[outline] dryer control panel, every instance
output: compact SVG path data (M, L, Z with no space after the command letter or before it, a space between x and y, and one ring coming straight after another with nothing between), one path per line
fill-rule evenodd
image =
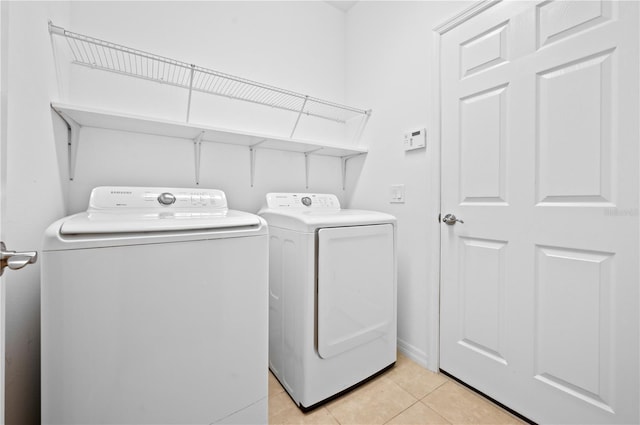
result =
M96 211L130 209L180 210L184 209L209 211L213 210L218 211L228 209L224 191L213 189L170 188L152 187L98 187L92 190L89 206L89 211Z
M267 207L273 209L305 209L340 210L340 204L338 198L332 194L291 193L269 193L266 195Z

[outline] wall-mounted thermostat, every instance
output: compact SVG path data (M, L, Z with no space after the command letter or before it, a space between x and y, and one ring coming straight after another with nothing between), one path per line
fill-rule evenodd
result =
M404 150L407 151L426 147L426 129L422 128L423 129L419 129L405 133L404 138Z

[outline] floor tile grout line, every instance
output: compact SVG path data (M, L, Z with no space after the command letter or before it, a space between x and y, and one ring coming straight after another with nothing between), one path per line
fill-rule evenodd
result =
M448 381L456 386L485 403L489 405L498 412L514 417L499 406L494 403L490 400L488 400L456 382L452 380ZM444 418L444 419L453 424L456 422L449 418L447 414L439 409L438 409L436 405L431 405L427 404L424 400L429 396L427 395L421 400L426 406L434 411Z
M434 391L441 387L443 385L450 381L450 379L444 375L442 374L429 371L435 375L442 377L446 380L438 384L427 392L427 393L420 397L416 396L407 388L400 382L396 381L390 374L387 378L395 383L407 392L409 393L417 399L420 400L424 399L426 397Z
M385 380L399 388L402 391L406 393L416 401L410 405L412 405L419 400L397 383L393 380L389 378L382 374L372 381L369 382L372 382ZM396 415L384 422L380 422L379 424L368 424L371 425L382 425L393 419ZM334 416L330 409L327 409L340 425L343 425L336 416ZM362 387L353 389L353 393L358 392Z
M426 407L428 409L439 415L441 417L448 423L446 424L452 424L456 423L449 419L439 412L432 407L428 405L421 399L419 402L420 403Z
M337 423L340 425L342 425L338 418L334 416L332 412L325 406L323 406L323 410L324 408L328 413L335 421Z
M397 416L401 414L412 406L421 401L420 400L420 399L416 397L402 386L394 380L390 378L387 378L389 382L390 382L396 386L415 400L412 404L408 406L400 412L387 420L382 424L386 424L390 421Z
M410 408L416 404L420 402L420 401L418 398L416 401L406 408L397 414L392 417L382 424L383 425L385 425L392 421L392 420L400 415Z
M453 424L454 423L456 423L446 415L446 412L443 412L435 406L430 405L425 402L424 403L424 404L442 417L449 422ZM421 399L421 401L427 398L428 396L428 395ZM429 394L431 394L436 391L434 389L434 391Z
M435 391L450 381L449 380L448 378L447 380L441 383L435 387L422 397L418 400L422 401L423 400Z

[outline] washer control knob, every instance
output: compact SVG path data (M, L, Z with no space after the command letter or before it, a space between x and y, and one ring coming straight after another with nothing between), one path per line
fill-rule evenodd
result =
M312 204L312 201L310 197L302 197L301 200L302 204L308 207L309 206Z
M171 205L176 202L176 197L171 193L166 192L161 194L160 194L157 199L160 204L166 206Z

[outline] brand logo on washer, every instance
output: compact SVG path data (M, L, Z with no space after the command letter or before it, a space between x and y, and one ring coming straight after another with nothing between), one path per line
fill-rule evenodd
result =
M308 207L309 206L312 204L312 201L310 197L303 197L301 200L302 204Z

